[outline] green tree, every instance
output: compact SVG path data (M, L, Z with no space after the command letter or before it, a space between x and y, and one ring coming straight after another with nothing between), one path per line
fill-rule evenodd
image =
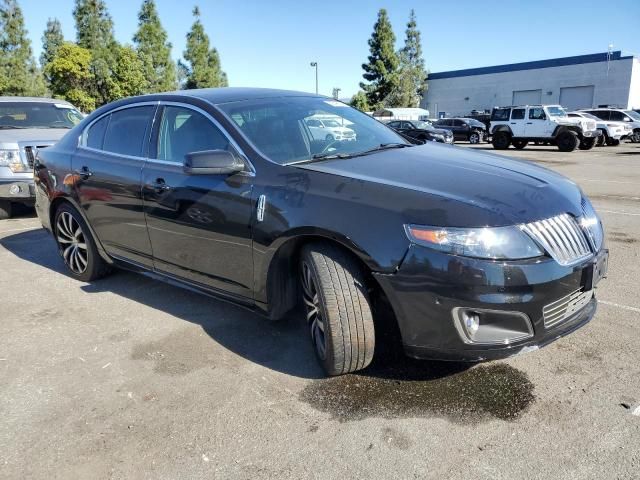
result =
M133 38L138 53L143 63L145 76L148 81L148 93L167 91L176 89L176 68L171 56L172 45L167 40L167 33L162 26L159 18L154 0L144 0L138 15L138 29Z
M427 85L426 80L427 74L425 70L425 64L422 53L420 32L417 28L417 24L414 10L411 10L410 16L407 26L404 47L399 51L400 65L397 88L391 96L390 101L394 106L405 107L419 107L420 101L426 90Z
M374 26L374 30L368 42L370 50L367 63L362 65L364 72L363 76L366 82L360 82L360 87L364 90L370 107L376 109L384 106L387 98L395 89L398 83L398 71L399 61L395 49L395 37L386 10L380 8L377 21Z
M42 37L42 52L40 56L40 64L43 69L54 57L58 49L64 42L64 38L60 21L56 18L49 18L47 22L46 27Z
M56 98L62 98L72 103L82 111L88 112L94 109L96 105L95 100L91 95L90 90L93 84L93 74L91 68L91 55L90 51L71 42L64 42L57 50L55 55L45 67L45 74L50 80L50 87L53 94Z
M89 93L96 101L97 106L110 102L110 90L112 86L110 78L115 67L118 45L113 34L113 22L105 4L104 0L76 0L73 12L77 33L77 42L79 46L90 51L91 55L91 69L93 74L92 85Z
M30 41L27 36L27 31L24 25L24 18L22 12L16 0L0 0L0 75L3 79L0 83L0 94L22 96L27 95L40 96L45 94L44 83L34 60Z
M364 112L370 111L370 106L369 106L366 94L360 89L352 98L350 104L353 107Z
M117 47L116 56L116 61L109 82L109 101L113 101L121 98L143 94L148 89L148 81L145 75L144 65L134 48L128 45Z
M210 42L208 37L200 20L200 12L198 7L194 7L193 14L195 19L191 29L187 35L187 44L186 49L183 54L186 63L180 63L180 68L184 71L186 78L184 88L188 89L214 87L224 87L228 85L227 77L226 73L222 71L218 51L214 48L210 48Z

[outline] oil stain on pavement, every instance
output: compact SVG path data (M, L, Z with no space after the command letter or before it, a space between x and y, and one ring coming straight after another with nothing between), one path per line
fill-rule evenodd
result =
M394 360L390 366L379 368L374 365L363 372L310 382L301 392L300 399L320 411L326 412L339 421L361 420L370 417L399 418L409 418L439 416L458 423L472 423L496 418L509 421L517 419L534 400L534 387L525 373L507 364L497 363L470 367L458 364L415 361L407 358Z

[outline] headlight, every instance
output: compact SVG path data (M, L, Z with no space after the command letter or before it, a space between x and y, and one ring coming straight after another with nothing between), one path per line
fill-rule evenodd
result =
M583 215L580 220L580 224L586 232L594 247L595 251L599 251L603 244L604 236L603 226L599 217L589 200L585 196L582 199L582 205Z
M426 226L406 225L405 230L410 240L417 244L452 254L478 258L499 259L508 259L512 260L538 257L545 254L536 243L517 226L485 228L445 228Z
M432 134L431 136L436 139L438 139L444 141L444 136L440 134Z
M13 150L0 150L0 166L9 167L12 172L16 173L29 172L28 166L23 163L18 150L11 149Z

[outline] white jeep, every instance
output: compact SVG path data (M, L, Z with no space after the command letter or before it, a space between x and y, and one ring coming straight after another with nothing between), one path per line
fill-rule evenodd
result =
M497 149L507 149L511 144L517 149L522 149L530 142L541 142L556 145L560 151L570 152L578 147L583 150L591 149L595 145L597 138L601 133L596 127L596 122L586 118L570 118L562 107L558 105L527 105L525 106L517 106L494 108L492 112L490 127L493 147Z

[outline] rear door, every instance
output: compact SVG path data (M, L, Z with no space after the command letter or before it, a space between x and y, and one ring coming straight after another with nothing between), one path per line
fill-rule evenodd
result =
M74 184L81 207L106 251L112 256L136 262L148 267L152 266L151 248L144 217L140 185L142 168L147 155L150 132L156 104L123 107L103 116L89 126L83 134L77 152L72 159L72 168L74 172Z
M214 149L228 150L239 155L237 149L215 121L205 112L193 106L178 104L166 104L160 111L152 140L150 157L143 169L143 187L144 209L154 257L154 266L157 271L237 296L252 298L253 266L251 243L252 188L254 177L247 164L247 171L232 176L208 174L189 175L184 172L184 156L188 153Z
M525 118L526 114L526 108L522 107L523 108L512 108L511 113L509 124L514 137L525 137L526 126L526 122Z

